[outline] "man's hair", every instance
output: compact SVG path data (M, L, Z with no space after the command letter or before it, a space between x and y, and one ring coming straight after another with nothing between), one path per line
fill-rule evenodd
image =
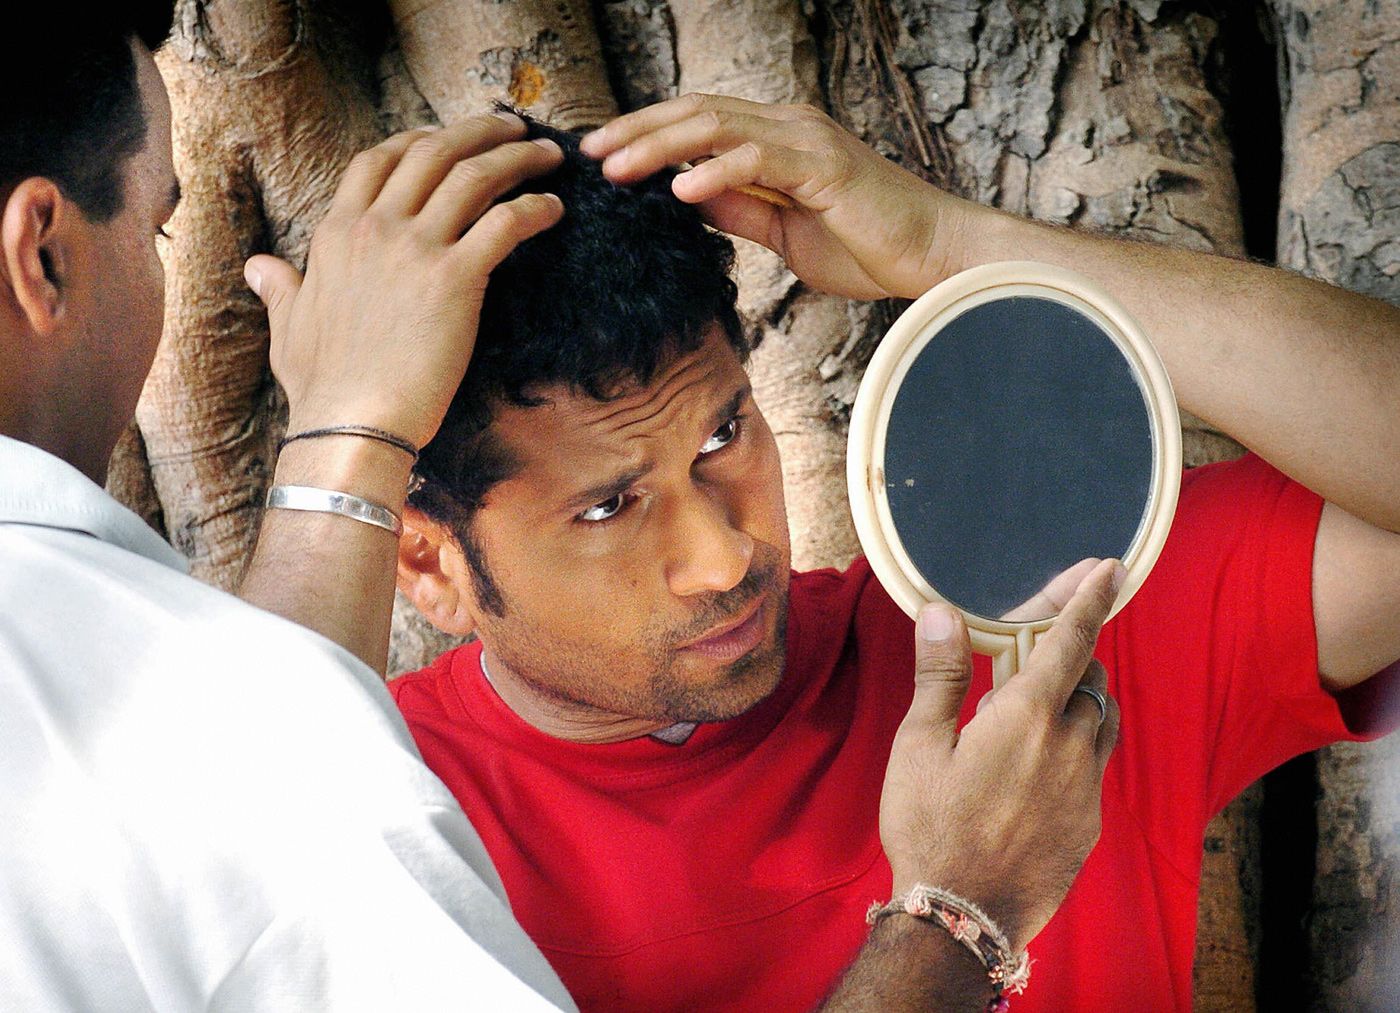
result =
M134 38L153 51L163 44L171 29L174 3L133 1L72 8L73 17L57 20L54 9L43 4L20 4L21 11L5 14L5 29L11 43L0 67L0 190L6 191L28 177L47 177L94 222L108 221L123 208L124 162L144 147L147 127L141 104L131 42ZM51 35L55 44L40 44Z
M636 385L645 386L670 362L698 349L715 323L743 360L750 350L735 308L737 291L730 274L734 256L731 241L706 227L697 209L676 199L669 188L674 172L666 171L630 187L613 184L602 175L600 163L579 153L577 136L525 118L530 137L556 140L566 156L559 170L529 181L505 200L524 192L552 192L564 202L561 222L520 244L490 276L471 364L436 437L423 449L418 471L425 481L410 503L454 532L473 567L478 598L499 614L502 603L467 528L489 489L514 473L519 464L489 431L493 415L503 405L531 407L543 404L542 390L558 386L603 402Z

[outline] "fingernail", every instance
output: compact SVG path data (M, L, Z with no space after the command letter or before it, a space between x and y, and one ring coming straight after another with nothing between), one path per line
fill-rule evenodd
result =
M514 126L524 128L524 121L516 114L504 111L495 111L492 115Z
M1121 561L1114 560L1113 571L1111 579L1111 587L1115 594L1121 590L1127 578L1127 572L1125 567Z
M260 297L261 293L262 276L259 270L251 264L245 264L245 280L253 291Z
M562 154L561 148L554 140L547 138L537 138L532 143L553 154Z
M918 621L918 633L925 642L936 643L948 640L954 632L955 624L952 614L948 609L935 605L925 607L920 613Z

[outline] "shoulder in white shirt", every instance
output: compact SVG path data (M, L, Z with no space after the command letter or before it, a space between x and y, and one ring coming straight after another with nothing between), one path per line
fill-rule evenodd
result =
M329 641L185 576L180 557L142 523L74 469L37 449L0 438L0 847L0 1008L34 1010L573 1009L547 962L514 922L489 858L457 803L424 765L379 676Z

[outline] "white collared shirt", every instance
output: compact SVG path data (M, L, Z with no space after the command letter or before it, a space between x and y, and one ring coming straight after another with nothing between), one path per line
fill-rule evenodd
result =
M405 1010L574 1008L557 977L511 917L499 881L479 839L453 798L424 765L379 676L331 642L185 576L183 560L142 522L73 468L30 445L0 439L0 1010Z

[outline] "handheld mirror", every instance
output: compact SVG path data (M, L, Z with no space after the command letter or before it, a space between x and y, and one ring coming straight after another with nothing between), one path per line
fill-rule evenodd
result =
M948 279L921 297L898 319L876 350L861 384L852 414L847 463L849 494L858 537L877 578L911 618L925 602L944 600L964 613L975 651L993 656L994 684L1011 677L1095 560L1116 556L1128 571L1112 614L1116 614L1143 583L1162 549L1176 506L1181 472L1181 430L1176 404L1163 363L1134 320L1094 283L1072 272L1031 261L980 266Z

